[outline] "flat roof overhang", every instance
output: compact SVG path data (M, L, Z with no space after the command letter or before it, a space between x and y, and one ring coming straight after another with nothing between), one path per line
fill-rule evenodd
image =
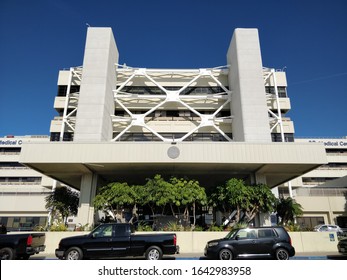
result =
M263 143L225 142L182 142L178 143L154 142L100 142L96 143L82 142L51 142L47 143L27 143L23 145L19 161L29 167L57 180L80 190L82 175L92 172L98 174L104 182L117 181L125 181L133 184L137 183L144 184L146 178L150 178L156 174L160 174L164 176L186 176L191 179L199 180L201 186L217 186L224 183L228 179L235 177L242 178L255 173L264 175L269 186L274 187L306 173L327 162L324 145L317 143Z

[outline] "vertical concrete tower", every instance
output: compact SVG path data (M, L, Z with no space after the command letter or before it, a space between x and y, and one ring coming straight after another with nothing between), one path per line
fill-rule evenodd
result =
M115 63L118 63L118 51L111 28L88 28L85 50L83 65L83 73L82 77L74 137L74 141L110 141L112 138L112 125L111 116L114 112L114 97L113 92L116 88L116 78Z
M227 54L227 62L230 66L228 79L229 83L229 87L232 92L231 113L233 116L232 130L233 134L233 140L241 142L271 142L271 137L268 117L267 112L266 96L264 86L261 54L258 33L258 29L236 29L230 44Z

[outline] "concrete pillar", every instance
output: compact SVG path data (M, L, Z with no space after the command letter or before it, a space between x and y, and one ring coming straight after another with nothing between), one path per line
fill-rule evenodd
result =
M83 65L83 70L79 97L75 131L74 136L74 141L111 141L113 134L113 130L111 117L114 113L114 94L113 92L116 88L116 80L115 63L118 63L118 51L111 28L88 28Z
M258 29L235 29L227 54L227 62L230 66L228 75L229 87L232 92L231 114L234 116L232 126L233 139L236 141L247 142L271 142L271 136L268 116L266 99L262 68L262 61L258 33Z
M80 193L79 210L78 208L77 223L84 225L89 224L89 226L93 225L94 223L94 208L92 205L93 198L95 197L97 184L97 174L90 173L88 174L82 174Z

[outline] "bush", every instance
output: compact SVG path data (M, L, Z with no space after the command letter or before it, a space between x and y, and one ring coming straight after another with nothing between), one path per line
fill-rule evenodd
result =
M290 232L294 232L301 231L301 229L300 225L289 222L286 226L284 226L286 230Z
M204 229L202 226L196 225L193 230L194 231L203 231Z
M68 228L67 227L64 223L58 223L60 224L55 224L51 225L51 228L50 226L49 231L67 231Z
M208 229L207 231L223 231L223 226L218 226L214 224L212 224Z
M140 221L138 224L137 231L151 231L153 230L152 227L145 222L144 221Z

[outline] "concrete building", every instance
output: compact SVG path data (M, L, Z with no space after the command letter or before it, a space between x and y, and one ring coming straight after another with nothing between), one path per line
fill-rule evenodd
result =
M305 227L311 228L318 224L337 224L341 227L347 229L347 137L343 138L296 138L294 142L301 143L320 143L324 144L328 163L321 166L299 177L292 181L293 196L297 202L301 204L304 209L304 213L303 217L298 219L298 222ZM287 185L279 189L282 195L289 195Z
M216 187L232 177L241 178L250 183L266 183L277 193L277 187L328 162L323 144L294 142L294 124L286 115L290 108L290 101L286 93L286 77L284 72L263 67L257 29L236 29L226 55L226 65L213 68L187 69L148 69L119 65L119 54L111 28L88 28L83 64L81 67L73 67L68 71L60 71L58 81L58 94L53 105L59 114L51 123L51 142L37 143L24 143L19 161L37 171L81 191L78 221L82 224L94 224L94 209L91 203L98 187L110 181L126 181L130 183L144 183L145 179L155 174L185 176L199 180L200 184L209 188ZM263 224L268 222L263 217L258 222Z
M56 185L52 179L19 163L19 157L24 143L35 143L40 144L49 142L49 136L8 136L0 139L0 223L6 225L9 230L31 230L37 225L45 225L48 218L48 212L45 206L45 202L44 198L51 193L52 187Z

